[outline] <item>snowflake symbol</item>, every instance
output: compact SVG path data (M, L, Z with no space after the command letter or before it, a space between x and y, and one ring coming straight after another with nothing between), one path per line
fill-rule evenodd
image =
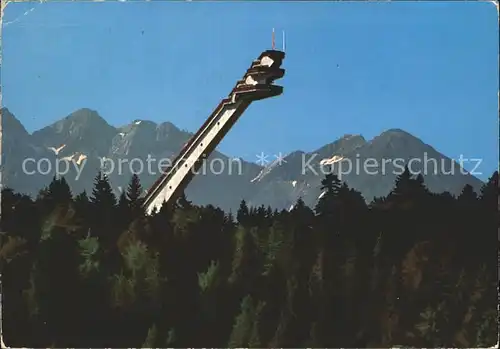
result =
M262 151L261 154L258 154L256 155L258 160L257 159L257 164L261 165L259 166L265 166L268 162L269 164L269 160L267 159L268 155L265 155Z
M277 160L276 161L278 165L281 165L287 162L285 159L285 157L280 151L277 156L276 154L275 156Z

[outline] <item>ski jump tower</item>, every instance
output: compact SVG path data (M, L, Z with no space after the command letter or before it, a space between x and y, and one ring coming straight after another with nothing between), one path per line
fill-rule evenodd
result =
M274 81L283 77L285 72L281 67L285 54L274 49L265 51L254 61L241 80L240 79L226 98L222 100L198 131L186 144L173 162L171 167L165 170L148 191L144 199L143 205L147 214L152 214L155 210L159 210L164 203L170 203L176 200L191 180L196 172L202 165L202 161L208 157L239 118L252 102L280 95L283 91L283 86L273 85Z

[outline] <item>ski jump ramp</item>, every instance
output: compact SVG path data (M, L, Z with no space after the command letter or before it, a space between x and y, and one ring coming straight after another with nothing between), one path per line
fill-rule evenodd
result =
M164 203L174 202L184 190L202 164L203 160L209 156L252 102L281 95L284 87L274 85L274 81L283 77L286 71L280 67L285 56L284 52L275 50L268 50L261 53L258 59L254 60L244 75L242 79L238 81L227 97L222 100L198 131L186 144L173 162L171 167L165 170L145 195L143 203L145 210L148 215L161 208Z

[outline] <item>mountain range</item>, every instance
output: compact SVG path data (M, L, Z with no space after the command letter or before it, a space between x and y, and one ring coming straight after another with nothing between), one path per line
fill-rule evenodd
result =
M401 129L390 129L368 141L361 135L346 135L311 152L295 151L265 166L230 157L216 150L186 189L187 198L197 204L211 204L226 210L236 210L243 198L250 205L267 205L279 209L289 209L300 196L307 205L314 206L321 194L320 183L326 172L332 171L350 186L361 192L367 201L388 194L393 187L395 179L409 160L414 159L412 169L423 171L426 186L433 192L448 191L456 196L467 183L478 191L484 182L460 169L460 165L411 134ZM158 178L160 159L165 163L176 155L193 134L180 129L170 122L156 123L146 120L135 120L125 126L115 127L107 123L96 111L86 108L77 110L59 121L30 134L21 123L7 108L2 108L2 185L32 196L49 183L55 174L56 163L60 164L59 173L64 173L67 167L66 179L75 195L84 190L91 194L95 175L100 168L106 171L117 194L127 186L133 171L137 171L143 187L147 189Z

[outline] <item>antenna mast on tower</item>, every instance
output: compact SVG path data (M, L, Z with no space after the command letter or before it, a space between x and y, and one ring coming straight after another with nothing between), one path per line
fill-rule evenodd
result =
M273 27L272 34L272 50L275 50L275 30Z

